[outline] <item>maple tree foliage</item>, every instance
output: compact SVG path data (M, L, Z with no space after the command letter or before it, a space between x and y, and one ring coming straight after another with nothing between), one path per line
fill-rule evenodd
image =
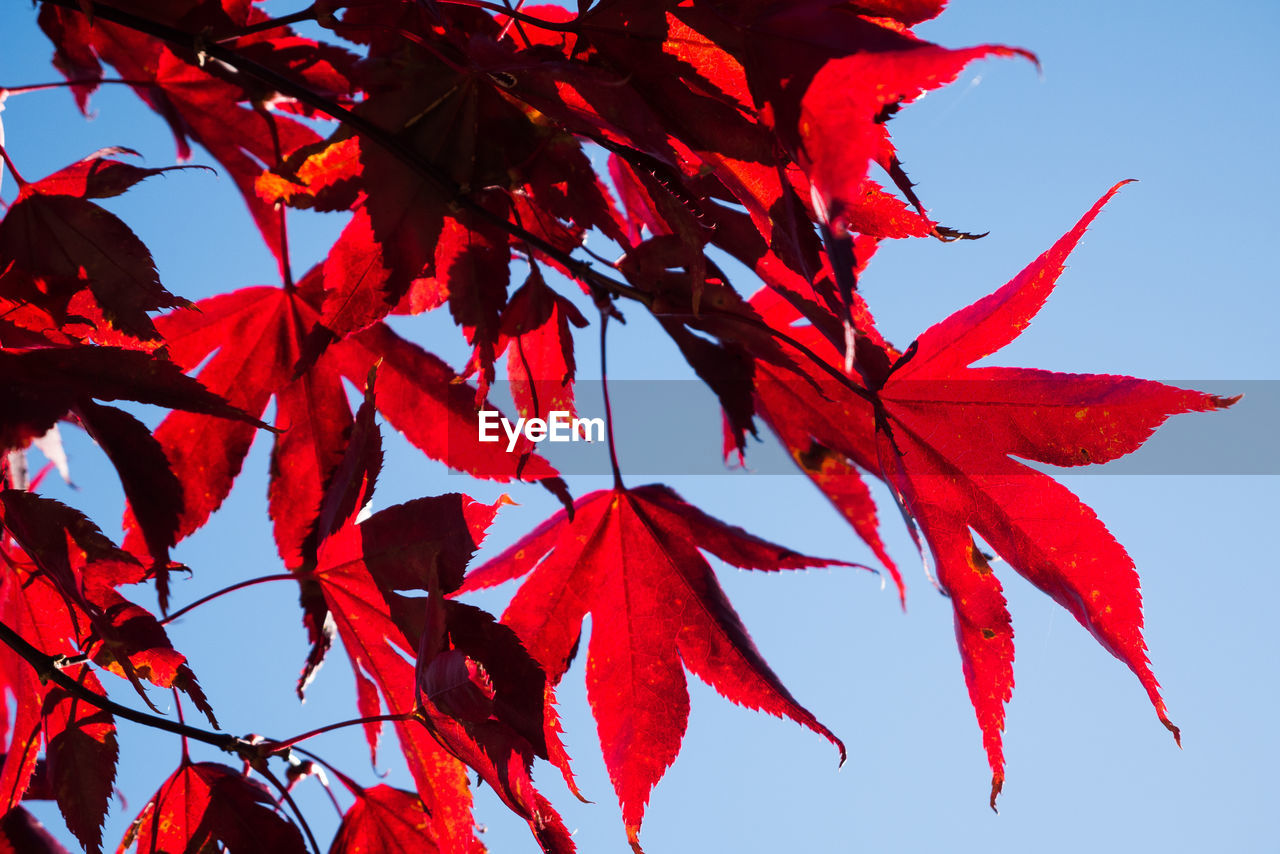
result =
M934 220L913 188L890 135L891 117L980 58L1035 56L1001 44L946 49L912 32L945 4L928 0L802 0L796 3L582 0L576 9L440 0L322 0L277 20L249 0L39 0L38 20L81 111L113 70L172 131L179 161L194 156L230 176L279 268L280 285L244 285L194 303L166 289L146 244L100 203L176 167L140 168L126 148L103 149L33 182L0 146L17 193L0 220L0 683L17 704L0 709L0 850L62 851L21 802L51 797L84 850L97 852L118 766L120 720L169 731L182 740L178 765L134 819L120 851L305 851L320 845L290 795L301 766L328 771L350 801L329 851L482 852L469 771L529 826L534 845L550 853L576 850L561 814L533 782L541 758L578 794L560 728L555 689L571 668L587 616L586 692L628 841L638 852L649 795L679 754L690 713L686 669L731 702L792 721L846 750L765 661L706 560L778 574L807 567L858 567L773 544L688 503L665 484L625 487L608 425L614 487L576 497L527 435L510 448L478 439L492 384L506 376L518 414L530 419L575 411L574 377L593 325L603 351L609 319L647 310L723 407L726 456L744 457L747 437L766 425L862 540L905 601L906 581L884 543L868 476L883 482L952 609L963 672L991 770L991 807L1005 782L1002 733L1014 679L1012 621L988 549L1059 604L1138 677L1163 724L1177 736L1147 657L1135 564L1089 507L1025 460L1070 467L1106 462L1135 451L1171 414L1227 408L1236 400L1120 376L972 366L1014 340L1046 302L1069 255L1118 185L1009 283L897 348L881 335L857 284L881 240L975 238ZM300 699L338 636L355 678L354 712L376 766L382 729L390 723L414 790L369 784L307 752L306 739L239 738L223 733L193 670L165 633L178 543L203 528L226 499L259 432L272 443L267 504L282 578L296 582L309 651L295 688ZM380 423L449 468L517 490L544 486L564 508L503 552L467 570L501 508L453 491L371 511L384 456ZM118 544L78 510L40 495L23 453L62 422L82 426L113 464L128 503ZM339 237L305 274L294 277L287 224L300 210L347 218ZM429 311L448 313L471 352L464 365L451 366L387 322ZM455 597L519 578L522 583L500 619ZM159 714L147 683L204 713L210 728ZM190 741L228 750L242 766L191 759ZM120 592L135 583L154 586L160 617ZM114 400L168 409L154 429ZM722 258L740 261L764 286L729 280ZM585 249L588 234L618 247L615 263ZM104 684L119 677L135 692L113 700Z

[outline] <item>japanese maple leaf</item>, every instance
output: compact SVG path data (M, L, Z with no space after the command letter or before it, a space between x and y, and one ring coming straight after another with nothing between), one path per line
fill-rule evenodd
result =
M116 729L112 715L54 685L44 689L30 664L11 653L6 649L1 667L6 687L19 697L17 713L7 736L11 739L0 781L8 785L7 809L13 809L22 796L24 780L34 770L37 750L44 742L51 782L55 787L54 796L69 828L88 852L101 852L102 828L112 790L118 756ZM98 678L82 666L70 673L91 693L106 697Z
M219 845L232 852L269 851L284 854L304 854L308 850L297 827L279 814L270 792L261 784L224 765L210 762L193 762L184 754L179 766L144 807L125 835L118 850L123 852L135 847L138 854L216 850Z
M560 817L533 785L529 770L535 755L551 759L573 785L552 705L554 701L544 673L509 630L481 611L439 598L460 586L466 566L501 503L486 506L461 495L446 495L391 507L353 525L356 510L369 501L382 460L380 433L374 420L377 368L370 370L365 394L344 458L327 485L311 536L304 545L312 571L301 581L308 626L317 642L307 668L315 668L329 641L319 626L336 625L356 674L358 706L363 716L376 715L382 707L407 716L394 725L431 822L427 835L443 850L460 854L482 847L471 832L471 799L462 762L476 769L513 811L525 818L545 851L565 853L574 850ZM431 597L426 607L397 591L425 590ZM380 726L369 724L366 732L374 762ZM416 652L417 664L411 667L404 656Z
M21 190L0 223L0 304L15 307L29 305L44 311L57 326L67 321L73 302L76 314L99 313L111 327L135 339L154 340L159 338L147 311L189 305L161 286L150 251L125 223L90 200L118 195L143 179L169 170L140 168L110 158L114 155L133 151L107 148L40 180L29 182L13 172Z
M914 100L927 91L951 83L969 62L989 56L1023 56L1035 62L1035 56L1024 50L995 45L953 50L916 40L893 49L869 51L832 59L816 72L800 100L794 132L789 124L780 129L785 140L794 140L796 159L813 184L813 197L821 220L834 226L837 232L857 227L857 215L851 213L863 205L869 188L866 182L868 166L875 161L893 173L896 157L884 126L886 110Z
M345 525L321 541L312 580L318 585L349 655L357 682L357 700L361 716L376 716L384 709L407 717L394 725L421 797L432 813L434 838L442 850L461 853L472 850L470 798L461 761L476 769L510 808L527 821L546 852L570 852L574 848L557 813L533 785L529 767L535 755L553 759L567 776L567 759L545 705L549 701L546 677L507 628L472 607L440 601L441 590L454 590L461 582L465 565L500 505L484 505L458 494L420 499L380 511L362 523ZM479 696L482 712L464 706L465 692L459 692L446 665L455 660L488 663L485 680L490 693ZM421 602L397 591L432 590L436 620L425 615ZM365 727L371 750L377 750L378 724ZM426 696L426 712L417 715L419 688ZM418 673L405 655L419 657Z
M511 810L525 819L546 854L571 854L576 848L558 812L534 786L531 770L535 755L549 760L560 769L570 789L581 798L570 772L567 755L559 739L558 720L551 708L555 698L543 669L531 657L513 631L482 610L462 603L441 600L441 590L433 590L418 645L417 680L423 720L437 741L481 776Z
M179 56L154 37L99 19L92 21L79 11L45 4L40 13L39 23L56 47L54 65L79 84L74 89L79 107L87 111L88 97L103 76L102 61L112 64L124 79L129 80L140 98L167 121L176 139L179 159L190 157L189 139L201 144L225 168L243 196L267 246L284 265L278 214L255 194L254 183L265 164L272 165L301 146L319 141L319 135L303 124L264 107L243 106L240 102L276 104L279 94L248 77L227 74L227 80L212 73L222 69L215 61L198 68L195 56ZM353 58L342 49L301 39L282 26L235 40L234 47L246 56L341 102L351 91L346 75ZM195 32L224 32L266 19L266 13L247 3L160 4L140 11L143 16Z
M85 517L59 503L29 493L6 490L0 493L0 519L5 529L0 577L0 612L3 622L48 656L82 654L106 670L131 679L140 692L139 679L186 692L215 725L210 708L183 655L173 649L162 627L151 614L123 597L115 587L144 580L144 569L110 542ZM0 769L0 788L10 800L0 807L11 808L21 797L37 767L36 752L44 741L48 784L70 828L87 850L100 851L102 823L111 793L117 757L115 729L111 714L55 685L46 685L31 664L6 649L0 657L0 684L16 699L13 718L4 720L6 751ZM62 669L89 693L106 695L96 675L83 666Z
M426 455L473 474L505 481L519 476L529 480L551 479L555 471L540 458L514 459L478 442L474 394L445 363L378 324L331 346L320 360L295 377L303 342L320 315L315 307L320 271L317 267L294 288L253 287L201 301L194 310L171 314L157 320L174 363L187 370L202 365L199 381L247 411L262 414L273 395L277 401L276 422L282 431L273 448L269 505L279 552L288 567L302 564L302 545L310 530L326 484L343 455L352 418L342 377L362 385L372 364L382 359L379 411ZM253 430L183 413L168 416L154 432L183 488L183 512L176 532L179 539L199 528L227 496L253 438ZM125 545L138 549L137 535L132 531Z
M37 612L56 610L59 600L75 632L62 638L103 667L128 679L146 701L141 678L164 688L177 688L187 693L214 725L218 725L184 657L173 648L164 630L155 617L117 592L120 585L142 582L148 574L135 558L115 545L82 513L53 500L18 490L4 490L0 492L0 521L10 542L4 543L6 563L20 581L24 606Z
M418 795L383 784L367 789L348 784L357 799L344 815L330 850L330 854L370 854L375 851L390 854L437 854L440 850L431 831L432 821Z
M500 348L505 347L507 354L507 372L516 409L525 417L547 419L551 411L573 412L573 380L576 369L571 327L586 327L587 321L571 302L548 287L537 268L533 268L527 281L511 298L502 315Z
M113 716L55 685L46 685L31 664L6 647L0 651L0 682L15 704L12 717L5 715L3 732L6 751L0 771L0 791L5 792L0 811L10 810L18 804L36 767L37 754L42 742L46 745L47 770L53 793L69 827L88 851L100 852L102 828L115 777L118 752ZM3 554L7 565L0 583L0 612L4 623L41 651L50 655L75 652L88 628L84 613L78 619L51 583L37 575L21 551L9 546ZM95 674L84 664L63 670L87 691L105 697L105 691Z
M974 532L1016 571L1068 610L1103 646L1135 672L1163 724L1177 737L1147 658L1138 577L1132 560L1089 507L1051 478L1024 465L1020 458L1064 467L1106 462L1135 451L1171 414L1222 409L1237 401L1123 376L1062 374L1028 369L970 366L1016 339L1045 303L1070 253L1119 184L1096 203L1077 225L1004 287L925 331L903 355L865 335L858 363L866 387L842 388L827 380L816 396L803 382L778 383L790 397L771 392L763 413L803 464L806 452L815 462L810 474L839 506L844 500L840 491L861 493L857 467L886 479L908 518L917 524L936 565L938 585L951 597L966 684L980 724L992 774L991 806L1005 781L1002 742L1005 704L1012 692L1013 631L999 580L973 537ZM811 410L788 426L782 407L793 413L797 405ZM827 357L837 363L835 347L828 347Z
M844 756L843 744L792 697L758 652L699 549L710 552L733 566L772 571L834 565L840 562L804 556L716 520L690 505L664 485L598 491L577 500L572 522L563 510L516 544L469 574L459 593L491 586L532 572L503 615L554 684L562 677L578 644L583 618L594 614L587 663L587 689L610 776L621 803L628 838L638 851L640 825L651 790L677 756L686 726L689 704L684 671L686 667L734 703L792 719L831 740Z

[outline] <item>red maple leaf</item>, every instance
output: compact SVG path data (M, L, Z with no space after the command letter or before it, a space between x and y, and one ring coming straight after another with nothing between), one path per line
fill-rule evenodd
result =
M481 610L440 599L461 584L465 567L503 500L488 506L456 494L416 500L378 512L359 524L352 524L355 512L372 494L382 459L381 438L375 420L377 369L373 369L344 458L327 485L313 531L304 546L311 568L301 580L306 621L316 643L307 668L313 671L329 642L324 630L330 613L348 652L358 685L357 704L363 717L376 716L383 707L402 718L395 721L396 732L430 819L429 836L442 850L462 854L482 847L471 832L471 799L462 762L477 770L513 811L525 818L545 851L566 854L574 848L557 813L533 786L530 769L534 755L551 759L573 785L552 706L554 699L544 674L510 631ZM364 728L375 763L380 724L370 722ZM431 597L426 606L400 591L427 591ZM418 662L412 667L405 656L415 654ZM360 789L343 779L358 797Z
M118 850L123 852L135 846L138 854L158 852L196 852L215 849L219 844L231 851L269 851L284 854L306 854L307 848L297 827L277 813L274 799L264 786L227 766L210 762L192 762L184 755L179 766L144 807L125 835Z
M533 786L529 768L535 755L555 760L568 779L567 759L546 706L551 700L543 671L528 657L510 631L476 608L440 601L441 592L458 588L466 564L500 505L484 505L458 494L417 500L380 511L362 523L346 525L321 541L312 578L334 618L356 675L358 707L362 716L376 716L383 710L408 716L394 725L422 799L433 816L432 834L441 849L462 854L475 844L470 832L470 797L461 761L476 769L512 810L526 819L546 852L572 852L573 846L556 811ZM452 678L447 663L453 659L487 663L488 694L466 705L467 695ZM406 589L432 592L427 612L417 600L402 595ZM371 751L376 751L379 725L365 727ZM417 673L405 656L418 655ZM419 690L426 703L419 714Z
M140 678L166 688L184 690L213 722L211 710L184 657L172 647L162 627L150 613L124 598L115 587L143 580L144 570L131 556L115 547L83 515L57 502L24 492L0 490L0 521L5 529L0 551L0 619L42 654L50 656L83 656L103 668L130 679L141 694ZM11 809L23 796L38 767L37 753L43 740L48 795L56 799L69 827L88 851L100 851L102 824L112 791L118 752L112 715L82 697L73 696L60 686L47 684L31 663L6 648L0 649L0 686L16 699L13 717L3 716L5 753L0 769L0 791L8 793L0 808ZM71 665L62 669L87 692L106 697L102 684L86 665Z
M57 48L53 62L75 85L78 106L87 111L88 98L103 76L102 61L114 66L145 103L164 118L175 136L180 160L190 158L190 139L202 145L229 173L244 198L264 240L283 268L284 260L278 213L256 195L254 184L264 164L272 165L302 146L319 141L319 135L305 125L262 106L280 101L278 93L250 77L229 72L215 62L203 62L199 56L177 54L160 40L100 19L93 20L76 10L44 4L38 22ZM296 37L284 26L236 39L233 45L247 57L308 86L340 103L352 91L347 76L354 58L343 49ZM266 20L268 14L248 3L160 3L138 11L157 20L212 35Z
M262 414L272 396L277 397L277 424L282 431L273 450L269 504L278 549L287 566L297 568L303 561L302 547L311 529L327 483L343 455L353 419L342 379L363 384L370 368L382 359L379 411L426 455L476 475L506 481L517 477L546 481L555 491L562 488L552 468L537 456L504 455L479 442L474 394L446 364L379 324L338 342L304 372L295 376L304 340L320 316L315 306L320 273L317 267L295 288L252 287L199 302L195 310L173 313L157 320L174 363L187 370L203 364L198 376L201 382L248 412ZM201 527L227 496L254 436L253 429L175 412L154 432L183 488L183 509L176 536L180 539ZM125 545L135 549L141 545L132 531Z
M576 369L571 326L584 327L588 322L572 303L549 288L535 266L524 285L513 294L503 313L501 324L502 334L498 349L507 348L507 372L516 409L523 417L548 419L550 412L558 410L573 413L573 380Z
M31 664L6 647L0 650L0 683L15 700L13 717L5 716L3 736L7 748L0 771L0 791L5 792L0 811L12 810L21 800L35 769L42 740L45 746L49 785L71 830L88 851L101 852L101 832L115 777L118 754L113 716L81 699L73 698L60 687L44 684ZM78 620L54 587L31 573L34 569L17 548L8 547L4 556L9 566L0 589L0 612L4 623L45 653L74 652L88 627L83 612ZM85 664L63 670L86 690L105 697L101 682Z
M38 181L27 182L8 164L21 190L0 221L0 299L10 324L21 322L20 306L43 312L49 320L41 324L35 317L28 324L31 331L53 337L55 343L68 343L57 337L73 313L82 324L86 316L98 316L129 340L156 341L159 336L146 311L189 305L162 287L149 250L124 222L89 200L118 195L145 178L170 170L140 168L110 158L112 154L135 153L123 148L104 149Z
M809 474L862 532L875 521L865 517L866 491L856 473L859 468L887 480L909 521L917 524L937 568L937 584L951 597L966 683L977 714L992 772L991 806L1005 781L1001 741L1005 704L1012 693L1013 632L1000 583L971 531L1023 576L1060 604L1139 677L1161 721L1176 735L1146 655L1138 578L1132 560L1093 512L1061 484L1018 461L1024 459L1065 467L1107 462L1134 451L1172 414L1225 408L1236 400L1121 376L1063 374L1027 369L970 366L1016 339L1046 302L1069 254L1119 184L1095 204L1076 226L1004 287L925 331L903 355L887 346L870 325L862 323L858 364L865 386L841 387L825 375L805 381L773 371L774 381L761 386L761 411ZM834 366L842 360L836 348L809 329L808 339Z
M651 790L677 756L685 730L689 708L684 669L688 669L734 703L792 719L831 740L844 756L843 744L794 699L763 659L698 549L708 551L733 566L772 571L834 565L841 562L804 556L716 520L690 505L666 486L597 491L576 501L572 522L563 510L506 551L470 573L459 592L492 586L531 573L503 615L554 684L562 677L577 646L584 617L595 614L587 661L587 688L608 769L623 810L628 838L638 851L640 826Z
M357 799L344 815L330 850L330 854L371 854L376 851L391 854L436 854L440 851L432 831L432 820L418 795L382 784L368 789L361 788L343 779Z

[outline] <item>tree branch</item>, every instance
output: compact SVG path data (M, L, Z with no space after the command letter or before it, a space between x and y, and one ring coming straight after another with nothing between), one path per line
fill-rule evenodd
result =
M8 625L0 620L0 640L32 666L42 682L52 682L73 696L114 715L143 725L181 735L193 740L213 746L228 752L237 753L252 745L240 738L229 734L210 731L130 708L88 689L64 673L58 666L59 657L48 655L35 647Z

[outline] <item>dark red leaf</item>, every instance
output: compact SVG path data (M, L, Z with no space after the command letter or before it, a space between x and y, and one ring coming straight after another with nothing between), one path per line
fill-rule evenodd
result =
M284 854L306 854L307 850L298 828L280 815L270 794L262 785L221 764L206 762L193 763L184 758L178 769L169 777L143 809L121 842L120 852L135 846L139 854L162 851L177 854L198 854L221 844L231 851L269 851Z

